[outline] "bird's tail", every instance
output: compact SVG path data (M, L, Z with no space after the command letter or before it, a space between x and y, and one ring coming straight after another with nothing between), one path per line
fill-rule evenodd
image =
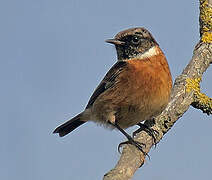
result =
M80 114L78 114L78 115L71 119L55 129L53 133L59 133L59 136L62 137L73 131L75 129L84 123L86 122L84 121L82 121L80 120L82 115Z

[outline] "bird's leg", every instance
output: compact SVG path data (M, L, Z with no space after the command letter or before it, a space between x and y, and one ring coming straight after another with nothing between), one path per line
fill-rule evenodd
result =
M145 146L145 144L139 142L134 140L131 136L124 131L117 123L114 124L110 123L117 128L126 138L127 136L128 141L120 143L118 147L118 151L120 152L120 147L125 144L131 144L133 145L140 150L143 154L148 156L150 158L148 154L147 153L143 151L142 146Z
M156 146L157 142L155 135L155 134L159 134L158 133L157 131L150 128L146 125L141 123L136 124L141 127L134 132L133 133L133 137L135 137L137 133L142 132L140 131L145 131L147 133L152 137L154 145Z

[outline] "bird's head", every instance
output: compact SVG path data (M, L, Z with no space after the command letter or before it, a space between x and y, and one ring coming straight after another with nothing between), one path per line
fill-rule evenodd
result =
M139 28L131 28L120 32L116 35L114 39L110 39L106 40L106 42L114 44L116 48L118 60L122 61L123 60L130 60L134 58L139 58L150 57L158 52L158 48L159 48L157 43L149 31L144 28L143 28L137 27Z

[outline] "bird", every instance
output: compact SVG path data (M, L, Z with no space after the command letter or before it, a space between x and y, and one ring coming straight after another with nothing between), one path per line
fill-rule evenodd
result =
M169 103L172 86L172 78L169 66L165 56L158 44L149 31L141 26L124 30L120 32L112 39L107 39L106 42L115 45L117 56L117 60L116 62L107 73L95 90L88 103L85 109L80 113L55 129L53 133L58 133L60 137L62 137L68 134L86 122L93 121L106 127L119 130L123 134L124 134L129 141L126 142L134 145L143 152L141 144L133 139L125 130L126 129L132 126L137 125L141 126L141 122L148 121L161 113Z

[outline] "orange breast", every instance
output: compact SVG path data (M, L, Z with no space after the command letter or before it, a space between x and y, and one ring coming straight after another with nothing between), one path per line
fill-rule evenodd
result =
M125 128L136 124L141 121L146 120L161 113L166 106L169 100L171 91L172 84L172 80L168 64L163 54L148 58L142 60L135 60L129 61L128 69L120 76L119 83L123 88L121 96L126 98L119 102L119 112L116 113L117 119L121 127Z
M150 105L159 104L159 105L164 102L163 101L167 102L171 93L172 81L171 75L168 64L164 55L161 52L161 54L148 58L141 60L135 60L129 61L128 72L129 80L131 79L132 81L128 81L130 88L135 94L137 99L144 101L148 101L152 100L151 101L146 103L154 103ZM123 73L123 77L127 75L124 75Z

